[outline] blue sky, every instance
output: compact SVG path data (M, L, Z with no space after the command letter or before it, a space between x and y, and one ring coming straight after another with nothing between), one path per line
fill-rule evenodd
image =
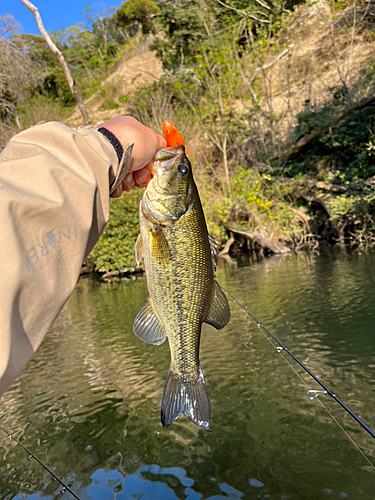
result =
M45 27L52 32L61 28L66 28L75 24L76 22L83 21L82 14L84 10L84 5L89 5L100 12L112 6L117 7L121 4L121 0L105 0L101 1L95 0L31 0L32 3L38 7ZM13 15L16 20L22 24L23 31L26 33L32 33L39 34L34 16L23 4L20 0L0 0L0 14L7 13Z

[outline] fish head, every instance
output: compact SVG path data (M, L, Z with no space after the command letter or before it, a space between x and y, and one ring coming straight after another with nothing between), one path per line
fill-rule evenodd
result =
M178 219L186 212L189 207L193 184L191 164L185 153L185 149L183 145L160 149L156 154L153 160L149 163L148 167L153 177L149 183L143 196L141 204L141 210L144 217L158 223L167 223Z

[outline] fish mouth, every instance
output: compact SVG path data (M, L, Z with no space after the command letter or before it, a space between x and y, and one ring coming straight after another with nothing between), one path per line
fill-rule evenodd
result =
M146 166L150 173L152 177L151 183L152 181L152 187L157 194L164 197L164 199L170 199L179 196L174 194L168 196L168 191L164 189L159 185L158 180L158 170L162 169L163 170L173 169L179 164L183 162L183 158L185 155L185 148L183 145L179 145L161 149L157 152L152 160Z
M182 145L162 149L157 152L152 160L147 164L147 168L151 174L152 178L149 183L143 195L141 204L143 215L149 220L155 223L163 223L167 224L174 221L178 220L181 215L181 211L173 215L169 213L165 206L165 202L172 200L176 200L181 197L181 193L174 193L160 185L159 178L162 174L175 169L184 162L185 152L185 147ZM177 205L180 202L176 201Z
M185 154L185 147L182 145L178 145L160 149L156 154L155 156L156 160L161 161L165 161L170 159L178 155L182 155Z
M152 160L147 164L147 168L153 177L157 176L157 169L155 166L156 162L161 163L163 168L167 168L175 166L176 160L180 162L180 158L185 154L185 148L182 144L178 146L174 146L162 149L157 152Z

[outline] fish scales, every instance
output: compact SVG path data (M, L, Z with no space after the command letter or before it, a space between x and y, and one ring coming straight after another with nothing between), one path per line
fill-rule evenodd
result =
M170 263L164 267L159 266L152 257L151 253L144 248L145 264L147 271L147 282L152 300L162 325L170 342L172 361L172 369L177 372L197 379L199 375L198 354L201 325L207 314L208 305L211 301L209 285L213 277L213 273L208 238L195 238L189 243L189 233L198 233L199 225L199 212L194 208L185 214L171 227L164 228L164 233L172 250ZM181 232L186 238L180 237Z
M171 354L171 362L163 397L161 412L163 426L169 426L182 412L196 424L207 428L210 424L210 408L199 360L199 348L202 323L206 321L221 330L229 321L230 315L228 302L214 277L214 260L216 250L210 242L199 196L192 175L190 163L185 155L184 148L180 146L160 150L152 167L154 176L144 194L140 204L140 234L136 247L136 257L138 262L144 257L147 286L150 294L145 305L138 314L134 323L134 331L140 339L158 345L168 338Z

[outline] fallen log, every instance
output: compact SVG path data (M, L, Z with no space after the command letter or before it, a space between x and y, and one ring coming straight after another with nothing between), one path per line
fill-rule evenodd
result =
M283 183L290 183L318 189L335 193L345 193L348 191L348 187L336 184L327 183L320 181L315 181L307 179L296 179L278 176L274 176L273 179Z
M225 255L229 253L230 247L234 242L234 236L238 236L245 239L250 242L253 248L260 247L264 253L269 254L282 254L291 253L292 250L280 242L276 242L265 236L260 233L251 231L244 228L237 224L232 222L227 222L224 226L232 237L227 241L231 244L225 246L220 255Z
M340 194L346 193L352 191L367 191L374 188L375 184L375 178L370 178L369 180L346 185L346 186L339 184L328 183L320 181L316 181L309 179L296 179L288 177L277 176L273 176L272 179L282 183L288 183L294 185L298 185L310 188L315 188L319 190Z

